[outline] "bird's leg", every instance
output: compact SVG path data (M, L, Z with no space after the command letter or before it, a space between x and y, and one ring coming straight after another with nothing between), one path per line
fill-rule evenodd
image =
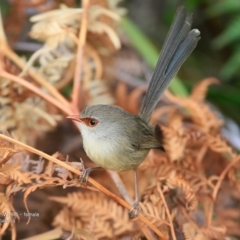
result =
M80 159L80 160L82 164L82 172L79 178L80 178L80 184L83 185L81 184L86 183L88 182L88 178L91 172L95 170L102 170L102 168L100 167L89 168L85 168L84 163L82 159Z
M134 182L135 196L135 200L132 206L131 211L130 209L128 213L130 218L134 218L138 216L140 212L139 202L138 195L138 190L137 175L137 171L136 169L132 170L134 171Z

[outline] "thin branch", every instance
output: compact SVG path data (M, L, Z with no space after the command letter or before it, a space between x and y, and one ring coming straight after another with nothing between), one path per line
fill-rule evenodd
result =
M229 170L240 160L240 156L237 156L236 158L231 161L225 169L224 169L219 177L217 184L216 184L214 189L213 192L212 196L214 201L215 201L220 187L222 182L224 179Z
M212 196L213 200L209 208L209 210L207 216L207 225L208 227L211 226L212 221L212 217L214 208L213 206L218 194L221 184L229 170L240 160L240 156L235 157L222 172L219 177L214 189L213 190Z
M158 188L158 193L159 191L162 200L165 207L166 212L169 222L171 232L172 238L173 240L177 240L174 229L172 221L170 212L166 202L160 186Z
M85 43L86 43L87 28L88 20L88 16L89 0L83 0L82 6L83 10L82 17L81 25L79 34L78 49L77 53L76 60L75 70L73 87L72 96L72 105L74 109L78 109L79 98L80 90L80 85L82 73L83 60Z
M28 145L18 141L8 136L1 134L0 133L0 138L10 142L19 146L25 149L26 151L37 154L47 160L51 161L56 164L76 174L76 175L80 175L82 173L66 163L51 156ZM92 185L98 189L103 193L112 198L112 199L120 204L130 210L133 207L125 201L114 194L97 182L91 178L87 179ZM162 233L142 214L139 214L138 217L141 220L158 235L161 239L166 240L166 239Z
M64 105L56 99L40 90L41 89L37 87L25 80L19 77L13 75L1 69L0 70L0 76L8 79L19 84L20 84L38 95L39 96L59 109L65 113L69 115L74 114L76 114L76 112L74 112L70 109L69 105L68 107Z

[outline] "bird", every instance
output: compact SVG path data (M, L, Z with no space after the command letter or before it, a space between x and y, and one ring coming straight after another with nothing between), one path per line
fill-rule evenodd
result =
M66 118L76 121L83 140L83 147L88 157L101 168L119 172L129 170L133 170L134 176L135 200L129 213L129 217L136 217L140 211L138 195L137 174L137 169L139 165L146 157L151 149L158 149L164 152L164 148L156 138L154 132L154 127L149 123L151 115L158 102L160 97L169 85L172 79L177 73L181 66L196 47L200 37L200 31L197 29L191 29L192 19L192 14L187 13L185 8L181 5L177 10L172 24L165 40L148 88L142 103L138 114L134 115L116 106L100 104L88 106L78 115L71 115ZM94 168L86 168L82 173L81 178L87 178L90 173Z

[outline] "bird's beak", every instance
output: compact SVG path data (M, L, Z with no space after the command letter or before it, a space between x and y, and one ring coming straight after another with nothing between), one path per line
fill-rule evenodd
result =
M71 115L66 117L66 118L70 119L74 121L80 122L83 120L77 115Z

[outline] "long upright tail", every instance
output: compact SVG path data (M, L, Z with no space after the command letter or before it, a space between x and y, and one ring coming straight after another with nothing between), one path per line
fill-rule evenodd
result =
M200 31L197 29L191 29L192 19L192 14L187 13L184 7L179 7L164 43L162 50L154 71L151 81L149 85L148 90L143 101L139 115L144 121L148 122L153 111L156 106L159 99L162 94L168 86L173 78L177 73L181 66L191 53L197 45L200 38Z

